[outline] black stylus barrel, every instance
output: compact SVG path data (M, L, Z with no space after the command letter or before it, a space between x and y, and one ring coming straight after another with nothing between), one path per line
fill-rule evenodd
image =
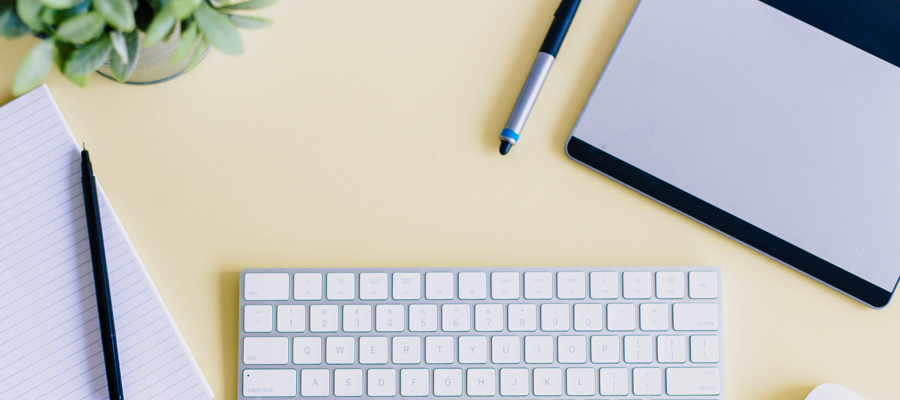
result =
M82 181L86 219L89 239L99 318L100 329L109 396L113 400L124 400L122 380L119 365L110 288L103 241L102 236L102 227L95 181L93 174L88 152L83 149L82 154Z

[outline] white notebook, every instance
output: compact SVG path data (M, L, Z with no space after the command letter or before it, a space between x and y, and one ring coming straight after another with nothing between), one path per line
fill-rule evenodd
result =
M108 399L81 185L80 147L46 86L42 86L0 108L0 399ZM98 187L102 226L111 285L118 348L125 399L211 399L214 395L102 189ZM103 170L97 170L98 180L102 178Z

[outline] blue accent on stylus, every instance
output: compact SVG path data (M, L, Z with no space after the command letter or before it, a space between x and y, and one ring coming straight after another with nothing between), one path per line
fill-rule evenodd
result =
M503 129L502 133L501 134L501 138L507 138L512 140L513 142L517 142L519 138L519 134L518 134L513 131L509 129Z

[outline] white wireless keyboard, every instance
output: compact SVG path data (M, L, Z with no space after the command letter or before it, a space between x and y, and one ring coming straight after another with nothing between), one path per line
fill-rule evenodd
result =
M597 397L621 399L724 399L721 271L710 267L592 268L564 268L414 269L247 269L241 275L238 394L240 399L277 397L300 398L381 398L385 397L452 398L513 397L527 399Z

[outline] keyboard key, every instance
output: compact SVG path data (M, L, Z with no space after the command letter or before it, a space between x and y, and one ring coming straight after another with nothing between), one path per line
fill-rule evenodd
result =
M459 364L483 364L487 363L487 338L484 336L459 336Z
M271 305L246 305L244 308L244 332L271 332L272 330L273 314Z
M326 364L353 364L355 361L355 339L352 337L328 337L326 340Z
M330 378L330 374L328 369L303 369L300 374L301 374L300 392L302 397L325 397L329 396L329 389L331 385Z
M295 397L297 394L297 375L295 370L291 369L245 369L242 374L243 380L243 397Z
M405 368L400 370L400 379L401 385L400 392L401 396L412 397L426 397L429 393L429 369L409 369Z
M294 273L294 296L295 300L322 300L322 273Z
M415 273L395 273L393 275L393 299L398 300L419 300L421 297L421 274L417 272Z
M676 271L661 271L656 273L656 297L662 299L680 299L684 298L685 285L684 282L684 273Z
M470 312L470 306L466 304L444 304L441 309L442 317L442 330L446 332L466 332L471 329L470 324L471 317Z
M244 300L288 300L290 291L289 274L285 273L247 273L244 277Z
M396 370L392 369L369 369L367 372L367 395L373 397L391 397L396 395Z
M648 363L652 362L652 354L653 356L652 345L653 340L651 336L624 336L625 356L625 363Z
M641 330L646 331L664 331L669 329L668 308L667 304L640 304L640 314Z
M557 298L562 299L585 299L585 293L586 281L584 272L559 272L557 275Z
M552 273L548 272L526 272L524 275L524 297L527 299L552 299L553 295L552 278Z
M453 273L447 272L433 273L435 272L426 273L426 299L433 300L451 300L454 298L454 294Z
M562 370L559 368L536 368L533 370L534 380L534 387L533 391L535 396L560 396L562 393Z
M365 300L388 300L388 277L387 273L360 273L359 277L360 281L360 299Z
M336 397L358 397L363 395L363 371L360 369L334 369L334 392Z
M651 298L651 276L650 272L623 272L623 296L627 299L647 299Z
M558 362L562 364L582 364L586 362L587 348L586 337L582 336L558 336Z
M506 299L507 300L512 300L519 299L519 272L495 272L491 274L491 297L496 300Z
M628 394L628 368L600 368L599 377L600 375L600 396L623 396Z
M243 359L245 364L287 364L289 355L288 350L288 337L245 337L243 344Z
M346 332L370 332L372 328L372 314L371 305L343 305L343 330Z
M569 396L594 396L596 393L595 376L593 368L566 368L566 394Z
M525 336L525 362L529 364L546 364L553 363L554 356L553 347L553 336Z
M436 332L438 327L437 321L438 317L438 313L437 306L433 304L429 304L425 305L410 305L409 312L409 317L410 321L409 330L412 332Z
M510 304L508 308L508 330L512 332L518 332L523 331L528 332L532 332L536 330L536 317L537 309L535 304Z
M503 330L503 308L501 304L477 304L475 307L475 330L485 332L499 332Z
M304 332L306 319L305 306L303 305L279 305L277 308L277 330L280 332Z
M491 351L492 353L491 362L495 364L516 364L521 361L520 356L521 352L520 339L518 336L493 336L491 340Z
M328 273L326 276L326 298L329 300L351 300L355 299L355 277L353 273Z
M600 304L576 304L574 307L574 327L576 331L600 331L602 328L602 312L603 306Z
M462 395L462 369L434 369L434 395L441 397L457 397Z
M618 280L618 273L614 272L590 272L590 291L592 299L614 299L618 298L618 291L619 287Z
M673 304L673 311L674 329L677 331L713 331L718 330L718 308L717 304L709 303L683 303L683 304Z
M657 368L633 368L633 391L635 395L644 396L657 396L662 394L661 369Z
M392 362L395 364L419 364L421 361L421 338L417 336L396 336L392 338Z
M322 338L318 337L294 337L293 342L293 363L300 365L308 365L321 364L322 360Z
M666 368L666 394L671 395L716 395L720 394L720 374L718 368Z
M685 346L686 342L684 336L679 336L661 335L657 337L657 358L659 363L683 363L686 361L685 356Z
M620 363L619 340L619 336L591 336L591 362L596 364L603 363Z
M635 331L635 304L608 304L607 309L607 329L611 331Z
M383 332L403 332L405 324L404 319L404 306L395 304L389 305L380 304L376 306L376 331Z
M487 280L486 273L482 272L460 272L458 275L458 285L459 291L458 298L462 300L482 300L486 299L487 293Z
M695 363L715 363L719 361L719 344L717 336L691 336L691 361Z
M360 351L359 360L360 364L386 364L388 360L387 352L388 348L388 337L360 337L359 342Z
M690 297L696 299L714 299L718 297L718 284L716 272L708 271L693 271L689 273L689 285Z
M528 381L529 372L527 368L502 368L500 371L500 396L527 396L529 388Z
M569 310L567 304L543 304L541 307L541 329L544 331L569 331Z
M496 383L495 381L496 373L494 369L486 368L468 368L466 377L467 385L467 396L494 396L496 393Z
M426 345L426 363L431 364L452 364L454 361L455 350L454 352L454 338L451 336L428 336L425 341Z
M310 308L310 332L338 332L338 305L312 305Z

